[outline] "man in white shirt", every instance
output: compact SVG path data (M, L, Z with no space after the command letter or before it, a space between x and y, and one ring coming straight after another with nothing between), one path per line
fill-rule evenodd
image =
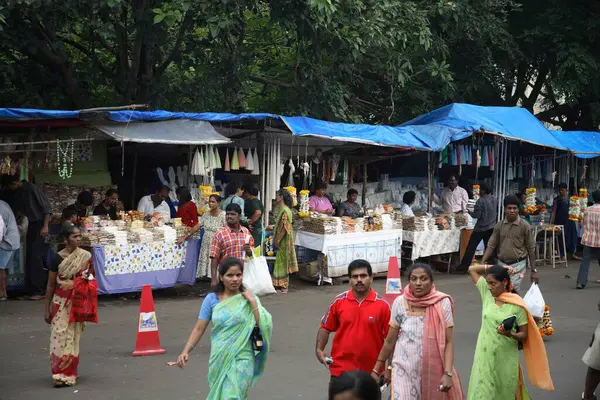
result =
M414 213L412 209L412 205L414 204L416 197L416 193L413 191L409 191L403 194L403 203L401 207L400 211L402 215L410 217L414 217Z
M161 213L165 221L166 222L170 221L170 209L168 205L165 200L169 196L170 188L164 184L155 194L145 196L141 198L139 202L137 207L138 211L142 212L146 215L153 214L154 212Z
M435 201L437 204L442 206L444 213L466 213L469 198L466 190L458 186L458 181L457 176L453 175L449 178L447 187L444 188L441 193L441 198L435 197Z

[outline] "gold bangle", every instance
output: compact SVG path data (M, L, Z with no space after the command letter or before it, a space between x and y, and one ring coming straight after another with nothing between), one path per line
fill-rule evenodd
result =
M372 373L374 373L378 376L380 376L380 373L376 370L374 369L373 368Z

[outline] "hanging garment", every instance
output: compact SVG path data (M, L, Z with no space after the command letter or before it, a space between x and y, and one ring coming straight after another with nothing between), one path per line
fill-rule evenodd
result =
M246 169L251 172L254 170L254 162L251 149L249 149L246 156Z
M242 147L240 147L239 150L238 158L239 160L239 167L245 169L247 166L247 161L245 156L244 151Z
M232 155L231 166L231 170L233 171L240 170L239 155L237 148L238 147L235 147Z
M160 182L161 182L162 185L169 186L169 184L167 180L165 179L163 170L160 168L156 168L156 172Z
M222 165L220 156L217 148L215 146L214 151L216 165L216 169L220 169L223 168Z
M202 148L200 151L199 162L199 171L198 175L203 176L207 175L206 174L205 161L205 159Z
M258 156L257 149L255 148L253 157L254 167L252 171L252 175L259 175L260 173L260 164Z
M459 145L457 147L457 164L458 166L462 165L463 161L462 147L463 146Z
M228 172L231 170L230 163L229 150L227 147L226 152L226 156L225 160L224 171Z
M178 166L176 170L177 180L178 185L181 186L186 186L186 181L182 166Z
M191 175L199 175L199 161L200 155L198 149L196 149L192 162L192 166Z
M489 155L486 147L483 148L483 153L481 162L481 166L484 167L489 167Z
M287 186L291 186L291 187L295 186L294 184L294 180L293 176L295 172L295 167L292 159L291 157L288 163L289 171L287 183Z

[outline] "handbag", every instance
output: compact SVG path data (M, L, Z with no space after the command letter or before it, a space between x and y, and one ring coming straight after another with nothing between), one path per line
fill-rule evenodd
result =
M259 327L255 326L250 336L251 341L253 349L258 352L262 351L264 346L264 342L263 339L262 334Z

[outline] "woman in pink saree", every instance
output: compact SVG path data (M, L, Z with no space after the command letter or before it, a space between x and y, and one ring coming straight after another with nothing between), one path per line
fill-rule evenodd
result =
M84 322L71 322L71 314L74 279L78 277L86 278L93 274L91 253L79 248L81 237L80 231L70 222L65 222L61 228L61 235L65 240L66 247L55 255L49 267L49 276L46 295L45 314L45 321L51 325L50 356L53 383L55 387L72 386L76 384L77 372L79 361L79 344L84 328Z
M454 355L453 334L453 299L448 295L436 290L433 280L433 273L430 267L424 264L415 264L407 272L409 282L401 296L397 297L393 304L389 331L373 371L380 371L390 356L394 352L391 362L387 369L386 378L391 384L391 399L396 400L463 400L464 396L459 377L453 364ZM372 377L378 380L378 374L373 372Z

